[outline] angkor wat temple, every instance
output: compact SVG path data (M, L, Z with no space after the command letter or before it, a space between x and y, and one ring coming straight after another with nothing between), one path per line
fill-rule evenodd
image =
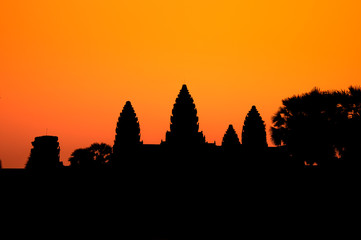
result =
M296 221L306 221L313 231L319 222L313 223L310 218L310 209L316 203L318 212L324 201L320 201L319 183L315 181L313 167L309 168L301 162L292 160L284 147L267 147L265 125L255 106L247 114L241 135L242 144L232 124L226 130L221 146L207 142L204 135L199 129L197 110L187 88L184 84L174 104L170 121L170 129L166 133L165 141L157 145L143 144L140 137L140 125L135 112L130 102L126 102L117 123L114 145L98 144L94 148L98 155L96 162L86 149L75 150L70 159L71 166L63 166L59 159L60 150L57 136L36 137L25 169L13 172L2 169L0 175L3 185L15 190L17 194L9 193L3 195L13 197L24 206L18 219L25 219L24 226L36 229L40 226L53 234L60 236L99 237L108 237L121 236L125 239L222 239L248 236L258 231L264 231L269 235L272 231L283 232L287 229L298 236L305 231L304 224L299 225ZM333 194L337 186L344 186L337 180L338 184L330 184Z
M183 168L188 170L195 169L217 168L227 166L234 169L245 168L274 168L295 167L294 162L288 161L288 155L283 147L267 147L265 124L255 106L251 108L245 119L242 134L242 143L231 124L225 132L221 146L207 142L203 133L199 129L199 125L196 106L192 97L188 90L186 85L183 85L175 101L170 120L170 129L166 132L165 139L159 145L153 144L144 144L141 140L140 124L135 111L130 101L127 101L118 119L114 144L109 158L98 165L90 164L91 160L87 161L89 157L84 153L79 152L77 157L70 159L71 165L65 168L59 160L59 145L55 136L42 136L35 139L26 168L30 170L70 169L89 169L93 168L114 169L119 169L123 167L132 167L151 169L175 169L179 170ZM303 163L298 163L299 168Z

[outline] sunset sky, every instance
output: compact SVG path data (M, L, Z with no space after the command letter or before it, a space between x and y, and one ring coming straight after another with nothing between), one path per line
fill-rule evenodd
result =
M95 142L113 144L117 119L126 101L130 99L139 119L143 143L160 143L169 127L172 107L183 83L187 84L198 110L200 128L204 133L207 141L220 144L228 125L232 123L240 137L244 119L252 105L256 105L266 124L268 136L272 116L280 106L283 98L309 91L316 86L322 90L345 89L351 85L361 85L361 0L305 0L301 1L279 0L221 0L145 1L131 0L126 1L56 0L1 0L0 5L0 158L4 168L23 168L29 155L33 138L47 134L59 136L61 160L67 165L70 154L77 148L86 147Z

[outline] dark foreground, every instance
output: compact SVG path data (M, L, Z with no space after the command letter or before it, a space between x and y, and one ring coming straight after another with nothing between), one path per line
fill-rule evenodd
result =
M189 164L156 165L152 164L133 164L117 169L79 170L65 169L49 172L31 172L23 170L0 170L1 182L1 217L3 221L0 234L10 233L14 237L60 238L127 239L238 239L246 237L255 238L323 238L329 236L344 238L358 229L358 212L360 207L359 196L360 188L357 170L335 169L327 171L317 168L290 169L262 168L251 166L240 167L233 164L213 165L194 165L190 169Z

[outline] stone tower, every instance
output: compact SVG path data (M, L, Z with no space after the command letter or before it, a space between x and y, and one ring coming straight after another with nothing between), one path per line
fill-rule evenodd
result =
M173 146L193 146L203 144L205 143L205 138L202 132L199 132L199 128L197 112L193 99L190 94L188 90L186 85L184 84L181 89L175 102L172 112L170 127L170 131L166 132L166 144Z
M49 136L45 135L47 136L42 136L36 137L32 143L33 147L31 150L30 156L26 165L26 169L35 170L49 170L58 168L62 166L62 164L59 160L60 149L57 136Z

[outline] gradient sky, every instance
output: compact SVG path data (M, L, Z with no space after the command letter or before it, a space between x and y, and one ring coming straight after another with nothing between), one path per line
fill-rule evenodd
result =
M351 85L361 85L361 0L305 0L301 1L279 0L196 1L192 0L174 1L140 1L42 0L2 0L0 5L0 157L4 168L25 166L34 137L47 134L59 136L61 160L68 164L67 160L73 150L98 142L113 144L117 119L126 101L131 100L139 119L143 143L160 143L169 127L172 107L183 83L187 84L197 106L200 126L208 141L220 144L229 123L234 125L240 137L244 118L252 105L256 105L269 130L272 116L280 106L283 98L308 91L317 86L322 90L345 89Z

